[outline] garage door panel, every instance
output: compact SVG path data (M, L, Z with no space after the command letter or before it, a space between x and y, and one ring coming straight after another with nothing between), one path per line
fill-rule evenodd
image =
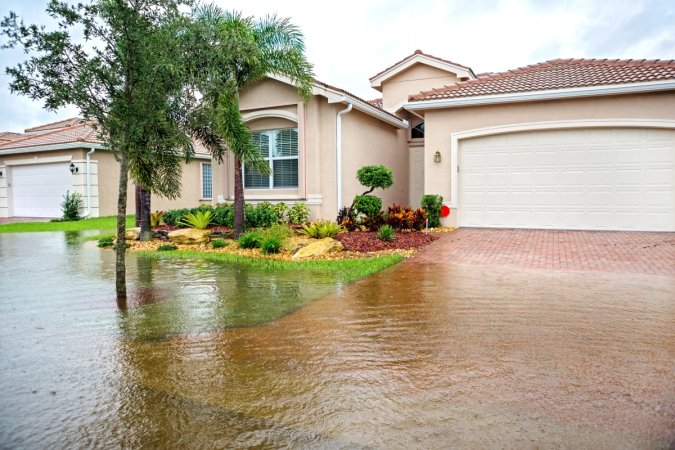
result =
M587 129L573 130L540 131L471 139L468 147L460 143L459 160L462 170L459 175L459 226L476 226L587 229L662 230L675 231L675 131L644 129Z
M52 164L39 164L16 166L11 167L11 181L12 215L19 217L58 217L62 214L60 205L66 192L72 188L72 176L66 163L54 163Z

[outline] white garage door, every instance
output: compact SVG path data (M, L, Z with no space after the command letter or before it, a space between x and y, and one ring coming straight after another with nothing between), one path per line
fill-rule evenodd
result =
M62 213L60 204L63 200L63 196L68 190L72 190L72 176L69 170L69 163L55 163L53 164L38 164L11 167L11 185L13 212L13 216L22 217L60 217Z
M460 226L525 228L675 231L675 130L623 128L619 129L572 129L516 133L462 140L459 149L459 201L458 220Z

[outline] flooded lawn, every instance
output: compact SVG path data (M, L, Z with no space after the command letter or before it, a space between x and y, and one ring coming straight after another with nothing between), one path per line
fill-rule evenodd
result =
M667 448L675 438L675 279L666 276L520 271L448 263L434 264L407 261L347 287L329 275L254 270L210 262L143 259L130 254L128 261L131 298L125 310L118 309L114 296L114 254L60 233L0 234L0 447L5 448L426 448Z

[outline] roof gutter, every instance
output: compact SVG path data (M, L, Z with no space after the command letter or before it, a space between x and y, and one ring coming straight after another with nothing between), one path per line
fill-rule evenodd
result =
M339 212L343 205L342 192L342 115L352 112L353 104L343 97L343 101L347 103L348 106L344 109L338 112L336 116L336 169L337 167L336 178L337 204L337 212Z
M418 110L441 109L461 107L508 103L551 100L586 97L646 93L671 90L675 90L675 80L651 82L571 88L490 95L417 101L409 102L403 105L406 110L413 111Z

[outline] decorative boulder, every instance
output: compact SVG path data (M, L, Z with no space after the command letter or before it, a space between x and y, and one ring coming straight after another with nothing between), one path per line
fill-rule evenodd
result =
M186 229L180 229L172 231L168 234L168 240L176 244L189 245L207 244L210 240L210 230L201 230L188 228Z
M132 241L139 240L140 234L140 227L136 227L138 228L132 228L126 229L125 234L125 240L128 241Z
M324 238L313 242L306 246L301 248L293 255L293 259L298 259L321 256L332 253L338 252L343 250L343 245L338 241L331 238Z

